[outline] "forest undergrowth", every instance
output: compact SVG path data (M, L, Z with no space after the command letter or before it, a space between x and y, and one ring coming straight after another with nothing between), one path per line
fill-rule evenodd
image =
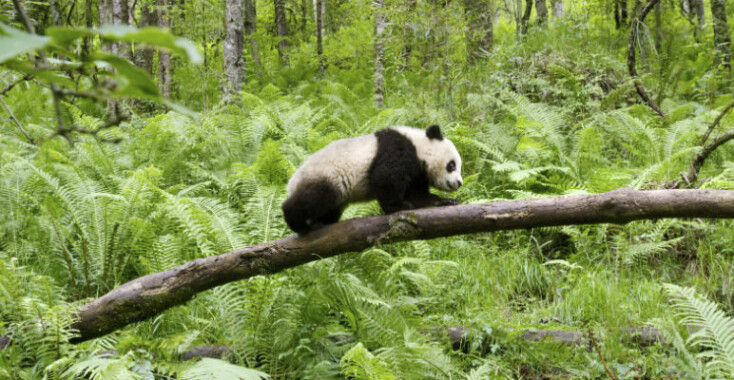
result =
M260 379L390 379L615 378L620 379L733 378L734 370L734 221L691 219L639 221L623 225L570 226L478 234L381 246L307 264L281 273L234 282L197 295L191 302L106 336L75 345L68 342L75 332L68 330L75 308L127 281L202 257L219 254L290 235L281 213L287 179L307 156L335 139L369 133L393 125L440 125L462 154L464 185L454 196L464 203L603 192L619 188L658 189L678 183L698 150L702 135L733 97L728 79L711 68L712 49L684 30L687 21L675 16L662 32L673 35L654 46L649 31L639 66L644 80L666 114L664 119L640 102L626 70L626 31L615 31L607 19L582 6L518 39L512 22L503 18L495 25L495 49L471 65L465 62L463 42L455 36L463 25L450 18L441 20L445 34L414 35L416 47L406 61L401 42L386 45L385 108L377 109L372 101L371 20L351 19L324 40L325 72L319 75L313 37L290 49L290 67L281 66L274 48L262 52L261 76L249 66L250 80L235 100L222 98L218 85L222 77L177 57L172 100L191 110L183 114L149 101L123 103L130 120L95 134L54 135L56 120L50 89L38 82L25 82L2 97L36 143L30 143L6 114L0 115L0 336L12 337L12 344L0 349L0 379ZM709 159L699 175L701 188L734 189L734 148L723 144ZM90 102L64 108L65 116L81 128L94 129L104 124L105 104ZM583 344L523 340L523 331L574 330L586 335ZM628 336L630 326L659 329L663 343L643 345ZM225 346L222 357L186 360L181 356L199 346ZM343 219L379 214L380 207L374 202L350 206ZM463 327L467 333L458 350L441 331L448 327ZM19 75L10 70L0 72L0 88L17 80ZM734 115L725 115L714 135L731 128ZM221 53L209 52L208 65L221 68Z

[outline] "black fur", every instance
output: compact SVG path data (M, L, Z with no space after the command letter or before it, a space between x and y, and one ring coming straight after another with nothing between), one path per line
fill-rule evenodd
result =
M325 180L319 180L309 184L302 185L300 190L291 195L282 205L285 221L292 230L298 233L304 233L322 227L323 225L337 223L343 211L344 205L339 204L339 194L337 189Z
M387 215L398 211L442 205L457 204L454 200L441 198L429 192L429 181L424 163L419 160L415 147L408 138L396 131L388 129L376 133L378 148L369 171L369 180L370 192L378 201L383 210Z
M381 207L386 214L425 207L457 204L457 200L441 198L429 192L429 180L424 163L418 159L415 147L410 140L397 131L387 129L375 133L377 140L377 151L369 169L368 178L370 197L377 199ZM338 189L325 180L318 180L308 184L304 184L284 202L282 207L286 223L295 232L304 233L317 229L325 225L337 223L346 205L342 203ZM427 131L428 137L443 139L437 126L431 126Z
M439 141L443 140L443 136L438 125L433 125L429 127L428 127L426 131L426 134L429 139L438 139Z

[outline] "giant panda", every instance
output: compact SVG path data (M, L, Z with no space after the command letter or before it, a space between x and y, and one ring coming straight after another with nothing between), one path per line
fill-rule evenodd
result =
M337 222L348 204L376 199L384 212L388 214L399 211L426 207L457 204L457 200L442 198L429 192L429 185L444 191L456 191L462 184L461 168L462 160L453 143L442 135L439 126L433 125L424 130L405 126L397 126L366 135L334 141L314 154L297 169L287 184L288 197L282 206L286 223L294 231L300 234Z

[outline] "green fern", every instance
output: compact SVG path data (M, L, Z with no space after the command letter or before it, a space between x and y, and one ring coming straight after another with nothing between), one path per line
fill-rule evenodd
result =
M665 284L664 289L672 301L681 324L693 326L694 331L685 342L689 345L703 350L695 356L705 363L704 367L708 376L728 378L734 377L734 318L728 316L714 303L696 294L695 290L691 288L680 287L672 284Z

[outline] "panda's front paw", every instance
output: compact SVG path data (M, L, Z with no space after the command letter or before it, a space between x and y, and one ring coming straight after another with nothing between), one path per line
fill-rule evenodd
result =
M436 202L436 206L449 206L456 205L460 204L460 201L456 199L444 198L443 198Z
M413 210L417 208L413 203L407 200L404 200L401 206L401 211L409 210Z

